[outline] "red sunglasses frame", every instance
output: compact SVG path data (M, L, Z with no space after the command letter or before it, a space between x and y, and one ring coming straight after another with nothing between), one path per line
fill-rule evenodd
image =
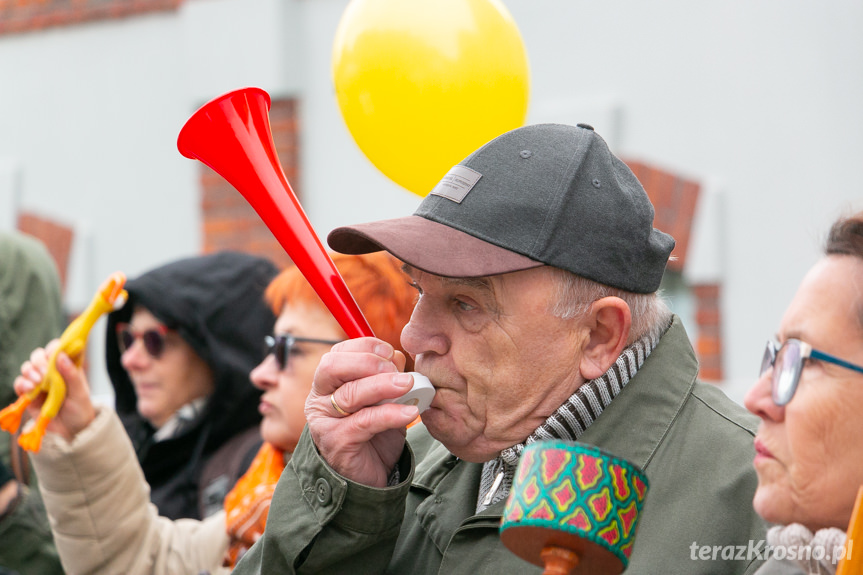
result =
M159 359L164 351L165 347L165 336L173 330L161 324L154 327L143 330L133 330L128 322L117 322L116 329L117 342L121 355L130 349L140 338L148 355L155 359ZM132 342L128 346L124 344L123 337L124 332L132 336ZM152 333L156 334L156 343L153 343L152 337L148 340L148 335Z

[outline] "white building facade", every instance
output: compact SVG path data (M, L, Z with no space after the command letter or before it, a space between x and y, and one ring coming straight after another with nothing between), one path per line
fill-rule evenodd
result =
M863 2L847 0L665 1L504 0L522 34L532 73L528 122L591 123L619 156L661 168L698 184L698 201L691 217L685 267L667 283L674 303L696 339L698 311L688 287L702 284L721 285L717 311L721 333L721 385L737 400L756 377L765 340L772 335L803 274L816 259L829 224L840 214L863 209L863 189L859 176L863 143ZM61 222L75 231L67 268L66 303L71 312L84 306L101 280L117 269L132 276L172 259L201 252L205 247L200 164L180 156L175 138L187 117L206 100L241 86L259 86L276 99L296 102L297 182L305 210L321 238L338 225L411 214L421 199L388 180L362 155L340 116L329 66L334 34L349 0L154 0L150 2L89 2L68 3L21 2L0 6L0 229L15 227L18 215L28 212ZM94 330L91 364L97 393L110 390L101 369L101 327Z

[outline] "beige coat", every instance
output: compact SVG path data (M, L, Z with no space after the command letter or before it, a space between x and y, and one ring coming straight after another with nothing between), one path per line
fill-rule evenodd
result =
M62 563L68 575L98 574L103 575L185 575L208 571L214 575L228 573L221 565L228 544L223 511L201 521L186 519L172 521L158 515L156 507L150 503L149 490L131 444L119 419L111 409L100 408L95 420L70 443L55 434L46 434L40 452L32 457Z

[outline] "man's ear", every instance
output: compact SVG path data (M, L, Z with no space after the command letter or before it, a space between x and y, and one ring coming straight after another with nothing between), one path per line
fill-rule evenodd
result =
M627 303L617 297L606 297L595 301L592 305L587 319L589 332L588 338L582 350L583 354L580 364L581 375L588 380L597 378L604 374L617 359L622 352L629 337L631 325L631 313Z

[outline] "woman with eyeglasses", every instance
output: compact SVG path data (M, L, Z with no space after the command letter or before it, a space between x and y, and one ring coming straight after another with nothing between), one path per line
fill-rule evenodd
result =
M745 397L745 406L762 420L755 440L756 456L754 462L759 481L754 500L755 511L774 526L767 534L772 558L757 572L761 574L806 573L835 573L858 490L863 484L863 423L859 412L863 401L863 212L835 222L829 234L824 257L806 275L783 317L775 341L768 342L759 379ZM863 553L854 546L851 553Z
M347 337L296 267L292 267L279 274L266 288L265 299L278 318L256 342L267 353L262 362L247 375L246 386L260 395L255 407L262 417L260 432L264 441L248 470L225 498L224 510L201 521L171 521L148 504L147 486L117 419L109 410L93 410L81 372L60 358L57 366L69 385L67 399L44 440L42 450L33 457L63 565L69 573L84 574L111 573L168 575L229 572L238 559L263 533L273 491L305 424L304 406L318 362L331 347ZM400 331L408 321L416 298L397 260L382 252L362 256L332 255L333 260L377 336L400 350ZM133 325L126 344L143 346L149 324ZM34 379L26 373L34 367L25 364L15 386L19 393L26 392Z

